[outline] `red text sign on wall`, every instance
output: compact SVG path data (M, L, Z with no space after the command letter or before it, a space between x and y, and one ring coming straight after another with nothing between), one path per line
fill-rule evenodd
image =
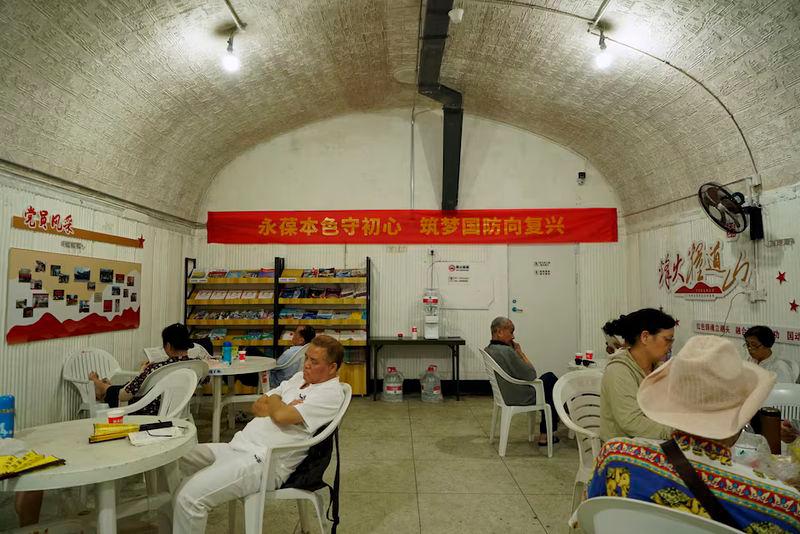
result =
M476 210L442 211L432 210L284 211L208 212L207 237L209 243L217 243L352 244L420 244L439 243L478 244L611 242L617 241L617 214L615 208L585 208L587 209Z
M748 283L750 276L750 264L744 251L739 252L736 261L726 265L722 258L722 243L718 241L712 244L693 242L689 248L686 258L677 253L673 258L669 253L659 262L659 287L673 293L678 296L690 299L714 299L724 297L740 283Z
M31 229L35 229L40 228L44 230L50 230L69 235L74 234L72 217L71 213L62 219L61 214L51 214L46 210L37 210L29 205L25 211L23 217L25 225Z

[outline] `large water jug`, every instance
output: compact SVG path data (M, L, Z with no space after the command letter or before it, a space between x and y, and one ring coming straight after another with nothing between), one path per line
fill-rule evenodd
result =
M421 400L424 402L441 402L443 399L441 388L441 380L437 373L437 365L430 365L427 370L427 372L423 374L420 380L421 382Z
M383 391L382 400L389 402L401 402L403 399L403 376L399 373L395 367L388 367L383 382Z

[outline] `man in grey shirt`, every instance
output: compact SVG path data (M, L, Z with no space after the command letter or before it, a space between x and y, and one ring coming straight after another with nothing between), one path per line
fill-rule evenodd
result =
M524 353L518 343L514 339L515 326L511 320L505 317L496 317L491 324L491 332L492 338L485 350L506 373L513 378L529 381L537 379L537 373L533 364ZM504 402L510 406L519 406L535 404L535 391L531 387L509 383L500 376L496 376ZM542 381L545 395L545 400L551 407L553 423L553 432L557 431L558 417L553 401L552 393L557 378L552 372L548 372L539 377ZM539 446L547 446L545 417L541 417L539 442ZM553 443L560 441L554 436Z

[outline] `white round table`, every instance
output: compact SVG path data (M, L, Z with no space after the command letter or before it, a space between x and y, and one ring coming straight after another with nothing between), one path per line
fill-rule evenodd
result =
M211 378L213 397L212 428L212 442L220 442L220 427L222 408L232 403L253 401L253 396L247 395L237 397L234 392L235 380L235 375L264 372L276 367L276 359L267 357L248 356L245 361L234 360L229 366L218 360L209 360L209 374ZM228 376L228 392L223 400L221 394L223 376ZM232 426L232 412L229 416L229 426Z
M185 429L183 436L144 446L135 447L126 439L90 444L88 438L93 432L93 422L105 422L99 419L83 419L23 429L15 434L15 438L24 441L28 449L42 454L51 455L66 460L65 465L47 468L0 481L0 491L11 492L44 490L97 484L97 530L101 533L116 533L116 507L115 480L152 470L173 462L188 453L197 443L195 426L190 422L183 420L174 420L174 424ZM150 423L163 420L156 416L125 416L125 423Z

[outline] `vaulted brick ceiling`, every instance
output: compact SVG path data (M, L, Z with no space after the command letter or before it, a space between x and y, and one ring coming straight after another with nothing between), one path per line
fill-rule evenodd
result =
M232 22L222 0L107 1L5 0L0 4L0 158L185 218L197 218L200 199L218 170L248 147L287 131L337 114L411 105L414 88L397 82L393 74L415 67L419 5L415 0L233 0L235 7L249 27L234 39L243 69L233 76L218 66L227 36L221 30ZM463 23L451 28L441 81L465 94L465 111L509 123L560 142L589 158L617 189L627 214L692 194L700 183L710 180L729 182L754 174L742 136L723 106L697 82L704 84L730 111L746 137L766 189L800 181L800 8L798 0L612 0L605 14L606 35L683 69L688 75L650 56L609 41L615 62L604 71L594 68L598 37L586 32L601 0L455 0L465 11ZM524 6L531 2L584 17L559 16Z

